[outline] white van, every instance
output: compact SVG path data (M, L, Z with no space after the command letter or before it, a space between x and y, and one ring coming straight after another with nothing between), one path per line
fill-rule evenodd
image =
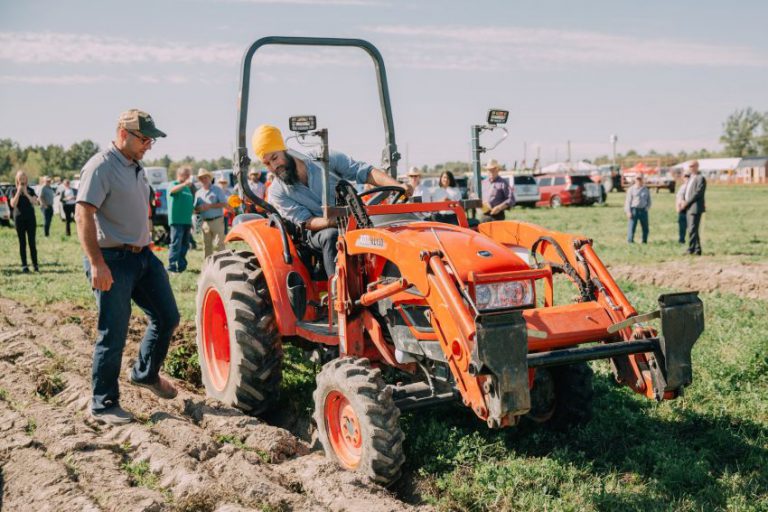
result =
M168 169L165 167L145 167L145 171L150 185L151 186L156 189L158 185L168 182Z

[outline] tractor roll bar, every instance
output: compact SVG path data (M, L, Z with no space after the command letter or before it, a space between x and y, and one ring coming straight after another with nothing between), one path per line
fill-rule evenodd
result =
M243 56L242 62L237 124L236 150L234 166L243 192L251 199L250 189L243 184L246 169L250 163L247 153L246 136L246 125L249 100L251 63L254 53L263 46L272 45L355 47L363 49L373 60L377 73L377 79L385 133L385 147L382 157L382 167L387 170L393 178L397 180L397 163L400 159L395 140L394 126L385 68L382 56L376 47L369 42L361 39L310 37L298 37L270 36L255 41L246 51Z

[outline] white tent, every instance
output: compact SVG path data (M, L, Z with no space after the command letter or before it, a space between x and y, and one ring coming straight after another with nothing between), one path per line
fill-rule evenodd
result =
M741 158L704 158L696 160L699 162L699 170L703 173L707 174L711 173L715 173L723 171L735 170L740 162ZM694 160L688 160L672 167L673 170L686 170Z
M568 162L557 162L544 167L540 170L545 173L581 172L584 173L599 169L597 166L585 161L579 161L574 163Z

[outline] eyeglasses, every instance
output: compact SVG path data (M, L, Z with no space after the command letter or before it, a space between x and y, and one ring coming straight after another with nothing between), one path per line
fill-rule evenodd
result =
M127 132L137 138L142 145L146 145L147 143L152 144L156 143L156 139L151 137L144 136L143 134L134 132L130 130L126 130Z

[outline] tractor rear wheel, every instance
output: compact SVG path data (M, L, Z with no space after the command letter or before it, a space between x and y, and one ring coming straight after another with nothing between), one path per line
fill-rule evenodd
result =
M344 357L327 363L317 377L317 387L314 393L315 409L314 417L318 430L318 436L327 456L335 461L345 469L366 475L375 481L386 486L396 481L401 475L401 467L405 460L402 444L405 437L398 423L400 412L393 402L391 389L385 386L380 369L372 369L368 360Z
M206 259L198 283L196 324L197 330L197 345L203 383L208 395L226 404L255 415L267 410L277 399L280 384L283 352L264 276L251 252L226 250L217 253Z

